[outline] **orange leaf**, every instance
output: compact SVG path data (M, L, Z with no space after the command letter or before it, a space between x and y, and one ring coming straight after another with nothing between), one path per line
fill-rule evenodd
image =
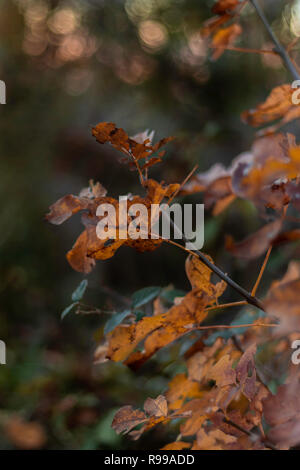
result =
M212 55L212 60L217 60L224 52L227 46L229 46L233 44L237 38L242 32L241 26L237 24L234 24L226 28L219 29L215 34L212 40L211 47L215 48L215 49Z

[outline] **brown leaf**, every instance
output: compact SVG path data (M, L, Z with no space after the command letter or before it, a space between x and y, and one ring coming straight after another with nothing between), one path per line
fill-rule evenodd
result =
M236 382L236 375L234 370L232 367L232 360L228 354L222 356L220 360L210 369L207 375L207 378L216 381L216 386L221 387L228 385L235 384Z
M25 450L41 449L45 445L47 438L45 431L41 424L37 422L30 422L24 421L20 416L15 415L9 418L5 426L5 432L8 438L17 448Z
M225 14L221 16L216 16L212 18L211 18L205 22L201 30L201 36L205 38L209 36L215 32L216 31L224 24L229 20L232 18L230 14Z
M273 89L265 102L260 104L253 110L243 112L241 116L244 121L254 127L259 127L266 124L269 124L274 121L280 119L280 122L272 127L264 130L265 133L274 132L284 124L300 117L300 106L292 104L292 95L295 90L288 84L284 84Z
M216 285L211 283L211 279L212 271L203 263L200 260L197 256L189 255L186 261L186 273L189 280L193 289L197 289L205 293L210 298L212 303L214 302L222 295L226 288L226 283L223 281L218 282ZM205 255L207 259L213 263L213 261L209 255Z
M156 399L148 398L147 399L144 404L144 409L147 414L151 416L159 417L164 416L165 418L168 414L168 408L167 401L165 397L161 395L159 395Z
M215 14L222 15L228 11L231 11L235 9L239 4L240 3L239 0L218 0L216 4L213 6L212 11Z
M67 254L67 258L71 266L77 271L87 273L91 271L95 264L95 260L105 260L112 257L119 248L123 245L129 246L140 251L151 251L157 249L162 243L163 239L152 239L150 232L145 235L149 238L137 238L139 239L126 238L127 228L119 226L119 201L113 198L102 196L107 193L99 183L92 185L91 189L86 189L81 192L81 196L67 196L61 199L50 208L50 213L46 216L51 223L59 224L66 220L73 214L82 210L86 210L82 216L82 220L86 228L84 232L79 236L71 250ZM151 204L160 204L164 198L168 198L178 190L179 184L162 185L154 180L147 180L144 186L147 191L146 197L134 196L128 201L128 211L132 205L137 203L144 204L148 211L145 223L149 231L151 227ZM112 239L108 237L104 239L99 239L96 232L97 223L103 218L96 215L97 208L101 204L112 204L115 208L116 216L116 238ZM127 226L132 221L129 216L127 220ZM115 221L111 221L111 225L114 226ZM140 235L144 237L145 233Z
M166 445L160 450L178 450L187 449L191 447L191 444L188 442L180 441L176 441L174 442Z
M250 401L254 398L256 391L256 372L254 360L254 356L256 352L256 344L252 344L254 345L249 346L242 356L237 366L235 371L237 380L242 388L243 393Z
M188 379L185 374L178 374L173 378L169 384L169 387L166 393L166 397L168 401L170 411L171 410L180 410L187 399L196 398L202 396L199 385L197 382Z
M235 243L231 236L226 236L226 249L235 256L247 259L251 259L256 258L260 256L265 253L276 237L281 229L283 223L282 219L278 219L273 222L268 224L267 224L241 242Z
M212 60L217 60L224 52L226 48L234 43L238 36L242 33L242 27L238 24L232 24L232 25L218 30L213 37L211 46L215 49L212 55Z
M300 285L299 266L294 264L289 266L290 267L288 272L282 281L278 281L273 283L264 303L267 312L272 315L277 316L280 320L280 327L275 330L274 334L286 334L289 332L300 331Z
M116 413L113 419L112 427L116 432L118 434L122 433L126 434L138 425L146 422L148 418L146 417L145 413L138 409L134 410L131 406L124 406Z
M299 445L300 441L300 398L299 389L300 385L299 378L299 374L289 375L286 383L278 388L276 395L269 395L267 399L264 400L264 415L271 428L268 433L268 439L275 443L280 449L287 449Z
M162 147L173 139L173 137L162 138L160 141L153 145L152 144L153 132L149 134L147 130L130 138L124 130L116 127L114 123L102 122L92 128L92 134L100 144L109 143L119 151L126 155L123 161L127 163L133 168L139 169L142 171L160 162L164 154L161 151L157 157L152 156ZM145 158L144 164L140 167L138 161Z
M226 434L220 430L216 429L207 432L203 429L200 429L197 435L197 440L194 444L191 450L225 450L228 446L233 444L237 441L236 437Z
M188 332L194 325L202 322L207 315L204 311L206 303L206 299L202 297L197 297L196 292L192 291L186 295L180 304L173 306L170 310L163 314L150 317L144 317L138 322L127 327L121 326L116 327L109 335L109 343L108 358L115 361L121 361L126 359L126 364L134 368L141 365L157 351ZM143 339L144 341L144 351L133 353L134 350Z

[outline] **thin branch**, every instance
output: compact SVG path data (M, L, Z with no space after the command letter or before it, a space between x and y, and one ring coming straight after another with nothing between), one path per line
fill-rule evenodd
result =
M197 163L194 167L186 177L180 185L179 187L169 199L167 202L168 206L170 204L172 200L176 197L179 192L185 185L189 180L198 168L199 165Z
M206 266L214 272L217 276L223 280L235 290L243 297L247 300L248 303L264 311L266 311L262 303L259 299L252 295L234 281L226 274L219 268L208 260L203 253L198 250L192 251L177 243L172 240L165 240L165 241L178 247L192 255L199 258ZM187 242L186 238L182 234L182 239L186 244ZM174 228L174 223L170 218L170 222Z
M281 58L287 69L291 74L295 80L299 80L300 76L296 68L290 58L288 54L273 32L269 23L262 9L257 0L250 0L253 6L256 10L268 33L275 46L275 51Z
M241 301L237 302L233 302L225 304L221 304L206 308L205 311L209 311L218 309L222 309L237 306L241 306L248 305L248 302L246 301Z
M254 438L256 441L258 438L259 437L255 434L245 429L238 424L224 417L223 420L223 422L235 428L241 432L249 436L250 438ZM263 435L261 439L265 446L265 447L270 449L271 450L279 450L271 444L271 443L264 440Z
M245 53L267 54L278 55L278 53L277 52L273 50L261 49L256 49L246 48L231 46L226 46L225 48L222 46L216 46L210 45L210 48L215 49L220 49L224 50L240 52Z
M213 325L197 326L188 331L199 330L218 329L234 329L241 328L260 327L276 327L280 326L278 324L254 323L249 323L251 324L230 325Z
M258 277L254 286L251 292L251 295L255 296L256 292L258 288L262 277L266 267L267 263L269 259L270 254L272 250L272 245L271 245L268 250L265 257L264 261L259 273Z

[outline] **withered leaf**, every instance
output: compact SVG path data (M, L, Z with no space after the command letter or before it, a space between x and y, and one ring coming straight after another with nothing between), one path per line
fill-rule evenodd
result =
M92 134L100 144L110 143L115 148L127 156L122 160L128 164L134 169L139 169L142 171L160 162L164 154L161 151L157 157L152 156L162 147L173 139L173 137L164 138L157 142L156 144L152 145L152 140L155 132L150 133L147 131L140 133L133 137L129 137L127 133L121 128L117 128L115 124L110 122L101 122L92 128ZM145 159L144 163L141 168L138 162L143 159Z
M206 377L215 381L217 386L220 387L236 383L236 375L234 370L232 366L232 360L228 354L222 356L220 360L210 369Z
M191 447L191 444L188 442L180 441L176 441L174 442L166 445L160 450L178 450L187 449Z
M45 430L43 426L38 422L34 421L30 422L25 420L19 416L13 414L8 420L5 425L4 429L5 433L8 438L17 448L25 450L31 450L40 449L46 444L47 438Z
M288 84L284 84L273 89L265 102L260 104L253 110L243 112L241 116L244 121L254 127L259 127L271 123L276 120L280 119L279 123L264 130L264 133L274 132L284 124L300 117L300 108L298 105L294 105L292 101L292 95L295 90Z
M300 442L300 400L299 387L300 385L298 372L289 376L285 384L280 386L277 391L276 395L270 395L263 401L264 409L264 415L271 428L268 433L268 439L275 443L280 449L288 449L291 447L297 446Z
M151 416L159 417L164 416L165 418L168 414L168 406L166 398L162 395L159 395L156 399L148 398L147 399L144 404L144 409L147 414Z
M226 283L223 281L218 282L216 285L211 282L212 271L205 265L200 260L197 256L189 255L186 261L186 273L189 280L193 289L197 289L205 293L209 297L211 298L212 303L215 301L222 295L226 288ZM205 255L207 259L213 263L212 259L209 255Z
M300 331L300 285L299 266L294 264L295 265L290 265L288 272L282 280L273 283L264 302L265 308L268 313L277 317L280 319L280 325L273 334L286 334L289 332Z
M256 344L252 344L254 345L249 346L242 356L235 370L237 379L239 383L242 388L243 393L250 401L254 398L256 391L256 372L254 360L254 356L256 352Z
M267 250L276 238L278 234L281 229L283 223L282 219L277 219L275 221L265 225L260 229L256 232L248 237L244 240L236 244L231 236L226 236L226 249L235 256L247 259L251 259L256 258L260 256L267 251Z
M112 427L118 434L122 433L126 433L125 434L129 432L138 425L144 423L148 419L144 412L140 411L142 410L135 409L131 406L123 406L115 415L112 423Z
M242 27L238 24L233 24L225 28L219 29L214 35L212 40L211 47L215 49L212 55L212 60L217 60L224 52L226 48L234 43L238 36L242 33Z
M240 3L239 0L220 0L213 6L212 11L215 14L221 15L227 12L228 11L234 10L239 4Z

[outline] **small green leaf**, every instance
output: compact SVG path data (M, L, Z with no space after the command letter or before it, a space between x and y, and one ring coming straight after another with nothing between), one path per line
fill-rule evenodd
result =
M146 317L146 313L142 311L134 311L134 313L136 317L135 321L137 322L141 320L145 315Z
M72 296L71 297L74 302L77 302L81 300L85 292L88 282L87 280L83 280L75 290L72 294Z
M110 318L106 323L104 329L104 334L106 335L122 322L131 312L131 310L126 310L119 313L113 314Z
M171 304L173 304L176 297L184 297L186 294L186 292L182 290L176 289L170 289L168 290L164 290L161 295L161 296L163 299Z
M63 320L66 316L67 314L71 312L71 311L78 303L79 302L75 302L71 304L64 309L61 315L61 320Z
M146 304L157 297L160 293L162 288L153 286L154 287L147 287L137 291L133 294L132 299L132 308L138 308Z

